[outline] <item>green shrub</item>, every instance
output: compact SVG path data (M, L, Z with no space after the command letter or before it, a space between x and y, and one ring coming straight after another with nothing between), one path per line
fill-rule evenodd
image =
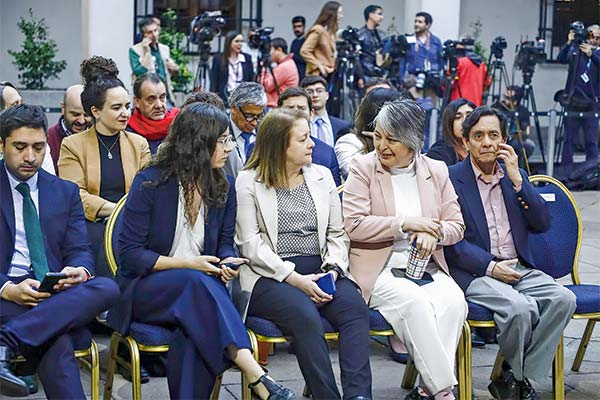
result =
M191 57L184 55L184 52L187 34L182 32L178 32L176 28L177 12L172 9L167 9L161 16L162 24L159 42L170 47L170 52L172 60L179 66L179 72L171 79L174 91L186 91L193 78L193 74L189 70L187 65Z
M19 29L23 34L25 38L20 51L7 50L14 59L13 63L19 72L18 77L21 84L28 89L40 89L44 87L45 82L49 79L54 79L58 78L59 73L66 69L66 60L54 61L57 51L57 46L56 42L48 37L48 27L45 22L44 18L35 21L32 9L29 9L30 19L26 21L22 16L17 25Z

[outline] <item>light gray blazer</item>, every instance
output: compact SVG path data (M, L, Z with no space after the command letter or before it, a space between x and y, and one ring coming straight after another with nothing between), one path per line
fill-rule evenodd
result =
M274 188L268 188L256 179L256 173L253 169L240 172L236 180L237 204L236 232L235 239L241 256L249 259L250 263L241 267L239 278L235 281L233 289L234 301L241 315L245 318L251 294L255 284L261 276L281 282L296 268L292 262L282 260L277 253L278 216L276 192ZM335 264L346 273L348 269L348 251L349 241L343 227L341 204L331 172L323 166L313 164L302 169L306 184L316 206L319 242L321 251L322 266Z

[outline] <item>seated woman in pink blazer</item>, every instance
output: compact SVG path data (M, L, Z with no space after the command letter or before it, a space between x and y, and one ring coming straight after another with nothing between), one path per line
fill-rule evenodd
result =
M455 352L467 312L467 307L462 291L449 275L441 246L455 244L463 238L464 224L454 189L448 177L448 170L443 162L430 159L420 153L423 142L425 112L414 100L398 99L383 106L376 118L374 137L374 152L358 156L352 161L343 196L344 226L351 240L349 261L351 274L362 289L363 296L371 308L378 310L392 327L398 339L405 345L421 376L420 385L405 398L416 399L433 396L437 399L452 400L452 387L457 383L454 373ZM396 275L396 269L406 269L410 247L413 240L422 255L432 255L426 271L433 280L416 282Z

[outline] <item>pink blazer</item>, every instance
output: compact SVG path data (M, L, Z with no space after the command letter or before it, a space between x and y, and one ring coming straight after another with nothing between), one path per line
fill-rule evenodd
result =
M344 189L343 202L344 227L350 239L349 271L362 290L363 296L368 303L374 285L392 250L393 242L402 236L401 226L406 218L396 213L394 192L390 175L379 162L375 152L354 157ZM442 246L455 244L463 238L465 228L456 193L449 178L447 167L444 162L431 159L423 155L416 155L415 167L423 217L440 218L443 228L444 238L433 253L433 259L448 274L448 267L444 258Z

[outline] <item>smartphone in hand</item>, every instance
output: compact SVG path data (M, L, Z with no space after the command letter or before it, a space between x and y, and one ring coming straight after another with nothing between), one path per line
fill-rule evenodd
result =
M40 292L56 293L54 287L58 282L59 280L67 278L67 274L62 272L47 272L40 286L37 290Z
M333 274L329 273L326 273L325 275L320 278L316 281L318 287L324 292L330 295L334 294L336 290L335 280L334 279Z

